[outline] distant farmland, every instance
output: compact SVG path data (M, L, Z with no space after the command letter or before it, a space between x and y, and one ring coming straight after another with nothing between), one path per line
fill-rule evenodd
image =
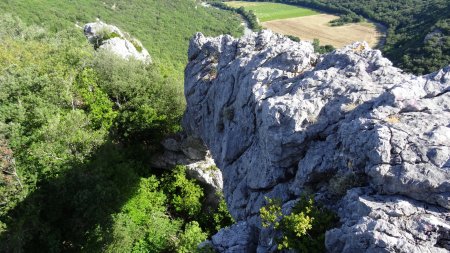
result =
M267 28L277 33L293 35L298 37L303 40L311 41L317 37L323 45L329 44L339 48L356 41L366 41L372 47L376 46L381 38L381 34L377 30L375 25L370 23L357 23L334 27L330 26L329 22L339 17L336 16L325 14L321 14L319 15L271 21L262 23L263 27Z
M313 10L294 6L285 4L266 2L255 2L235 1L230 2L226 2L227 5L234 7L244 7L245 9L254 11L260 22L264 22L274 20L291 18L307 16L319 14L319 13Z
M311 41L318 38L323 46L327 44L340 48L356 41L367 41L371 47L377 46L380 40L382 35L374 24L366 22L349 24L341 26L330 26L329 22L340 17L333 15L319 13L313 10L290 5L265 2L254 2L235 1L226 3L234 7L243 7L249 10L253 10L261 22L262 26L275 32L287 35L293 35L298 37L303 40Z

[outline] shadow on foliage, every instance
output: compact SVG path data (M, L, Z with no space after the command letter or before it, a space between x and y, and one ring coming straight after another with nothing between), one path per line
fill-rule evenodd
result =
M89 161L82 164L78 163L68 164L70 169L58 175L37 182L36 189L8 213L6 223L7 231L4 231L0 239L0 252L101 252L103 246L112 240L111 232L113 223L112 214L119 212L121 207L134 195L138 186L139 176L146 173L147 169L142 161L132 152L123 150L119 145L108 142L99 148Z

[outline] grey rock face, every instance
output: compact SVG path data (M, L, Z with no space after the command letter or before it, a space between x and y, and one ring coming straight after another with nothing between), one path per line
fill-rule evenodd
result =
M248 226L247 222L239 222L230 227L225 228L221 230L215 235L212 238L212 243L214 248L220 252L229 253L233 253L254 252L256 248L256 240L253 226Z
M419 202L411 199L400 196L383 196L376 194L370 190L360 188L350 190L342 201L341 205L342 207L339 211L343 225L339 228L333 229L327 232L326 237L326 243L330 252L446 252L450 251L450 227L448 210L434 206L430 206L423 202Z
M269 243L271 232L260 230L259 209L266 204L264 197L277 198L286 203L296 199L307 190L315 192L317 200L322 201L339 213L343 226L327 232L327 249L336 252L381 252L385 251L414 252L441 252L449 249L450 213L450 66L430 75L418 76L407 74L396 68L377 50L372 50L364 43L356 43L322 56L315 53L311 44L304 42L296 43L282 36L265 31L238 39L227 36L207 38L197 33L191 41L188 62L185 74L185 92L187 108L183 124L190 134L200 137L209 149L217 165L223 172L225 199L234 218L252 228L258 252L271 252L275 248ZM228 252L228 246L213 240L213 245L222 252ZM363 186L365 190L351 190ZM364 239L362 243L357 242L359 237Z
M113 53L125 59L133 58L140 61L147 63L147 64L151 63L151 58L147 50L143 46L141 42L127 34L122 32L120 29L115 26L104 23L99 21L93 23L89 23L84 26L84 32L89 41L101 50L105 50Z

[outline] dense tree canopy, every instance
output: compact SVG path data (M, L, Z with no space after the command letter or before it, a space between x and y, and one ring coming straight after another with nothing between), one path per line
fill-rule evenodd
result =
M187 178L182 166L173 171L163 172L150 168L149 157L160 149L159 142L163 137L180 130L179 124L184 108L184 102L179 84L178 74L167 75L161 68L162 63L147 65L133 59L125 60L105 52L96 52L83 35L82 30L74 26L52 31L36 25L28 25L15 16L3 14L0 18L0 239L0 252L193 252L199 243L218 229L217 224L225 226L231 223L228 213L223 211L223 207L210 207L203 204L204 189L195 181Z

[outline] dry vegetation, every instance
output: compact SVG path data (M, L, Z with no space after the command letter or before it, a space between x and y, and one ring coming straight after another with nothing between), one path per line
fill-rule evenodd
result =
M296 36L303 40L307 40L311 41L316 38L320 40L321 44L325 45L326 44L332 45L338 48L342 47L356 41L367 41L371 47L375 47L378 43L382 35L382 34L378 32L375 25L370 23L361 23L349 24L341 26L333 27L329 25L330 21L338 18L337 16L326 14L321 14L319 15L307 16L295 18L275 20L262 23L263 27L278 33Z

